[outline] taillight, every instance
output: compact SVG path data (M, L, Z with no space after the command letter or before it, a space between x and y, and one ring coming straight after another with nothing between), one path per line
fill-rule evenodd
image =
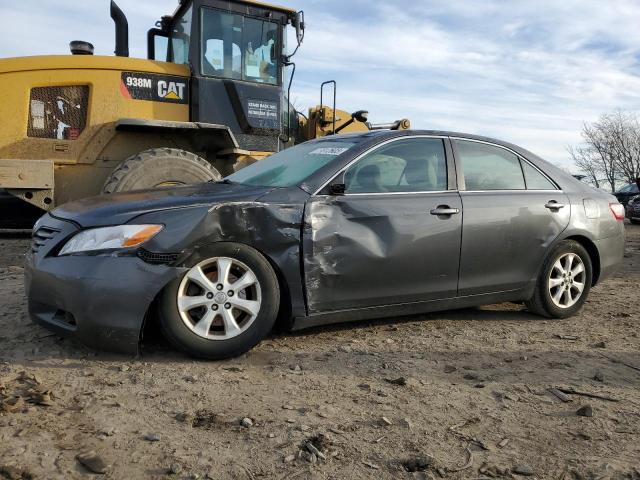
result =
M616 220L620 221L624 221L625 217L625 209L623 205L619 203L610 203L610 208Z

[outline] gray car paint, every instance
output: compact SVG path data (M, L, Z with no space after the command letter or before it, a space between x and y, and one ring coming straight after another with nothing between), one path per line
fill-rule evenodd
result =
M462 204L458 192L432 193L328 196L322 195L313 197L307 205L305 216L304 253L305 279L310 313L389 304L396 304L454 297L457 291L462 215L439 217L430 214L430 210L446 205L461 210Z
M76 335L85 342L111 350L134 352L139 339L145 315L162 288L197 258L204 244L225 241L250 244L263 253L280 275L281 286L285 294L285 316L293 319L293 329L322 324L529 298L545 252L563 238L580 238L591 246L601 279L611 274L623 258L623 224L613 218L609 206L616 198L594 190L518 146L481 137L430 131L424 132L380 132L344 138L346 142L358 138L360 142L349 154L341 155L298 188L274 189L246 188L230 185L208 185L96 198L64 206L41 220L45 223L62 222L66 233L85 228L126 223L164 223L165 229L144 247L152 253L175 253L176 261L165 265L150 265L129 253L56 258L55 251L69 236L61 235L47 251L28 256L26 274L30 313L33 319L58 331ZM461 206L462 214L445 220L427 216L430 205L417 207L408 197L386 203L383 197L370 199L333 196L319 191L355 158L383 142L409 135L459 137L480 140L509 148L545 172L559 186L571 206L560 215L542 218L539 203L547 195L526 197L530 200L485 197L487 210L473 217L474 204L481 202L450 177L449 192L425 195L424 200ZM485 293L470 295L478 285L478 272L492 263L477 263L487 240L497 246L486 258L500 263L506 250L511 256L505 260L522 262L524 267L521 273L509 266L495 275ZM464 227L478 230L482 243L469 234L463 253L467 266L469 290L460 295L455 287L456 245L465 244L460 222L465 222L466 208L472 223ZM56 309L73 311L79 322L74 332L55 324ZM524 212L547 230L529 229L530 238L520 235L518 214ZM500 227L492 230L486 221L499 216L498 200L510 207L509 220L500 218ZM586 216L584 199L597 206L598 215ZM572 216L563 230L565 211ZM406 272L400 280L395 277L401 272ZM455 174L456 163L449 164Z
M536 279L539 267L549 246L556 240L568 225L570 216L569 198L561 191L536 192L523 190L519 191L479 192L461 192L464 215L464 224L460 257L459 295L470 295L500 291L521 289ZM544 207L551 200L568 206L554 212Z

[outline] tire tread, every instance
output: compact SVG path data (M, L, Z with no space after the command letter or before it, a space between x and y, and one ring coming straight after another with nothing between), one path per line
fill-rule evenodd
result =
M127 176L133 171L143 167L148 163L161 156L174 157L182 157L188 161L199 165L210 171L213 178L220 179L222 178L220 174L208 161L193 153L181 149L169 148L156 149L158 148L144 151L132 156L127 159L111 173L102 190L103 194L112 194L122 191L122 185Z

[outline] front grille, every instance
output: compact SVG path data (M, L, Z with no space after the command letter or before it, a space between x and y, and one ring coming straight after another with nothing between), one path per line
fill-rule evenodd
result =
M30 99L30 110L27 135L33 138L44 138L62 140L76 140L86 127L89 96L89 86L85 85L78 86L52 87L40 87L32 88Z
M33 233L32 238L32 244L31 249L33 253L36 253L48 243L54 239L56 235L60 233L60 230L49 227L43 227L45 226L39 228Z
M170 264L174 262L178 259L179 254L166 254L156 253L150 252L144 249L140 249L137 253L138 257L145 262L150 264L157 265L163 265Z

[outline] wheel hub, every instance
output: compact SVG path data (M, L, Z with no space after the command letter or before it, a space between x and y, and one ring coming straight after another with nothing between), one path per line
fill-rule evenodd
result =
M178 311L186 327L198 336L211 340L226 340L244 333L255 321L261 309L261 287L256 275L247 265L233 258L217 257L204 261L190 269L184 277L178 289L177 298Z
M557 307L565 309L574 306L581 298L585 287L586 273L584 264L579 255L572 253L568 253L561 256L552 267L549 277L548 284L549 293L553 302Z
M226 294L222 292L217 292L214 297L214 301L218 304L223 304L227 302L227 298L228 299Z

